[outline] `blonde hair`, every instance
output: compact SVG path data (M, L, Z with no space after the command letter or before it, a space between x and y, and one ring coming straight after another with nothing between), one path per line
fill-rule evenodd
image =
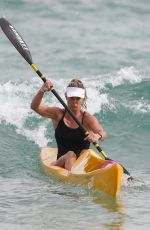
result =
M69 83L67 87L76 87L81 88L85 90L85 98L82 100L84 100L82 106L82 108L86 109L87 107L86 101L87 99L87 92L85 87L82 81L78 79L72 79Z

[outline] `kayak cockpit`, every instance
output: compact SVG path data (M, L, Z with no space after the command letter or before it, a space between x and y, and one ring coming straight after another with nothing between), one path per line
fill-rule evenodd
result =
M83 174L91 172L95 170L96 170L100 169L105 168L113 164L116 164L112 161L108 161L104 160L96 153L91 149L89 149L82 153L82 154L76 161L72 167L71 172L74 173L79 174Z

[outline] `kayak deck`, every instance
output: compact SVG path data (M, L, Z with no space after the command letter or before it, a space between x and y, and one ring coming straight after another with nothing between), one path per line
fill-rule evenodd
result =
M91 149L86 150L76 161L70 171L67 170L58 166L52 166L51 163L56 160L57 156L57 148L44 147L41 151L40 158L41 163L43 168L46 173L50 175L54 175L59 179L63 181L75 184L87 185L90 188L96 189L100 191L102 191L114 197L116 197L120 190L122 181L123 171L122 167L118 164L115 162L102 159L98 154Z

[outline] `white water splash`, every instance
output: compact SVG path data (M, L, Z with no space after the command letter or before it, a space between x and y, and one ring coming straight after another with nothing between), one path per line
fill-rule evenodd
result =
M117 87L117 86L125 84L125 82L127 82L131 84L133 84L141 82L144 77L141 75L140 71L138 71L135 67L131 66L132 67L126 67L122 68L118 71L112 74L108 74L102 77L101 75L100 80L101 82L99 84L101 88L105 88L106 85L109 84L113 86L113 87Z
M100 94L99 90L93 90L92 88L88 88L87 92L88 92L89 97L88 101L87 105L88 103L88 108L87 110L92 114L98 113L104 108L109 108L109 110L113 110L115 109L115 105L116 104L112 103L113 99L109 97L109 95L105 93Z
M114 87L122 84L126 81L132 84L138 83L141 82L142 78L142 77L139 72L140 71L137 71L134 67L130 66L132 67L126 67L119 70L116 74L116 75L111 77L110 80L111 83Z
M19 128L24 121L25 121L28 116L29 112L29 105L25 103L25 101L22 95L23 95L23 92L21 92L21 85L15 85L10 82L9 82L0 87L0 120L5 120L6 122L7 123L12 124L18 127Z
M14 83L10 81L3 85L0 85L0 124L3 120L6 124L12 125L16 127L16 132L24 136L29 140L34 142L40 146L44 146L48 143L48 139L47 139L45 134L47 125L47 123L43 121L43 124L38 123L36 128L33 128L31 123L30 127L25 124L28 120L32 119L33 115L33 114L30 108L31 99L30 96L33 89L32 85L29 86L27 82L24 82L20 84L14 84Z
M136 112L145 113L143 114L147 113L150 113L150 104L147 103L149 102L143 101L138 101L140 102L135 102L135 104L130 106L130 108Z
M22 127L21 129L17 129L17 132L20 134L25 136L26 138L27 136L27 139L34 142L41 147L47 146L48 142L52 140L48 140L46 137L46 131L47 127L44 123L43 125L40 125L36 128L32 130L27 129Z

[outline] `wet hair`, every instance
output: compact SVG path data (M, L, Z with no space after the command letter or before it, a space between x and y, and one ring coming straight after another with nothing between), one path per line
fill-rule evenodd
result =
M85 97L83 103L82 108L86 109L87 107L86 101L87 99L87 94L86 89L82 81L78 79L72 79L69 83L67 87L74 87L81 88L85 90Z

